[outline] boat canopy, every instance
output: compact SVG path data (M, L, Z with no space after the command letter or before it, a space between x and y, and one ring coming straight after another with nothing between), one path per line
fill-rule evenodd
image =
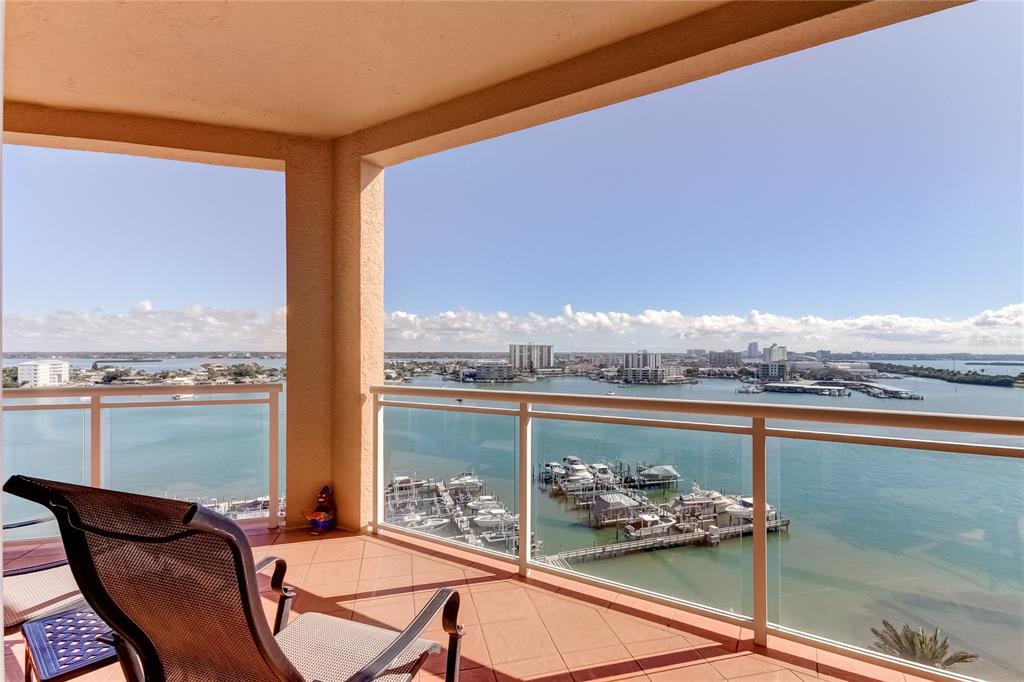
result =
M679 472L671 465L656 465L647 468L639 472L641 476L648 479L667 480L674 480L679 478Z
M601 494L596 496L594 504L594 511L598 513L628 509L632 509L639 506L639 502L624 493L612 492Z

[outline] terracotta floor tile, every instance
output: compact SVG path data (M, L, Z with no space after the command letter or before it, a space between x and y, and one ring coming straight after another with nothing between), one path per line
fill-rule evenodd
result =
M640 667L649 674L656 672L687 666L702 664L706 662L697 649L692 647L688 648L668 648L658 651L659 646L655 644L649 644L655 650L648 653L634 653L635 659ZM643 645L631 644L626 647L633 653L634 648Z
M380 556L364 557L361 561L361 566L359 574L359 580L368 580L401 576L412 576L411 565L411 557L407 555Z
M500 663L559 654L541 619L535 617L489 623L483 622L482 627L484 638L493 663Z
M521 586L513 584L507 584L498 589L481 591L475 591L471 589L479 621L483 623L488 623L538 617L538 613L529 597L526 589Z
M318 547L313 559L313 563L319 563L355 559L361 559L363 555L364 543L362 539L358 538L340 538L329 540L323 540Z
M460 670L465 670L484 667L489 668L491 664L490 657L480 626L470 626L466 625L464 631L464 635L461 640ZM439 642L443 648L442 654L438 656L431 656L424 666L424 670L442 675L446 667L448 636L442 629L430 629L424 633L423 638Z
M650 639L624 644L630 653L636 658L652 657L658 655L672 654L677 652L692 651L691 657L695 659L698 657L703 658L700 653L683 636L671 635L666 637L655 639Z
M368 580L359 580L357 588L358 599L393 596L401 594L412 594L412 577L408 575L398 576Z
M653 682L713 682L724 679L709 663L699 663L690 665L653 672L648 672L648 678Z
M407 556L410 554L409 550L400 547L394 544L377 539L372 539L366 538L363 543L363 553L362 555L364 559L374 557L394 556L398 555Z
M873 664L825 651L819 650L817 654L817 669L819 677L827 680L826 676L831 676L837 679L848 680L855 682L862 680L878 680L882 682L903 682L904 678L902 673Z
M353 611L352 619L358 622L399 630L404 629L414 619L415 611L412 601L408 596L401 595L399 596L362 600L351 603L348 608Z
M573 652L562 652L562 657L575 682L582 682L592 680L617 680L633 678L643 672L623 645L619 644L604 647Z
M276 543L270 547L266 555L279 557L286 560L290 568L291 566L311 563L319 545L319 541L304 541L304 542L280 544Z
M568 580L566 585L558 589L559 594L583 601L595 605L605 607L612 603L617 595L609 590L582 583L574 583Z
M535 680L539 682L573 682L572 678L560 656L554 653L553 655L538 656L522 660L506 662L492 662L492 669L498 682L514 682Z
M775 671L783 668L778 663L764 656L748 652L740 652L730 655L710 658L709 662L727 679Z
M664 625L634 617L618 611L607 609L601 609L598 611L621 642L627 643L640 642L678 636L678 632L671 629Z
M314 585L330 583L358 581L362 563L361 559L351 559L309 564L305 580L305 585Z
M459 590L460 603L458 614L458 623L469 625L476 625L480 622L478 617L472 595L469 590L464 589ZM428 603L434 593L434 590L418 590L413 593L415 607L418 612ZM439 613L434 620L431 629L440 629L442 613Z
M739 682L801 682L801 678L796 675L793 671L786 669L781 669L774 671L760 673L752 675L733 678L728 678Z
M554 642L563 656L567 653L603 647L622 646L620 641L605 621L595 609L576 606L564 607L553 609L539 609L541 618Z

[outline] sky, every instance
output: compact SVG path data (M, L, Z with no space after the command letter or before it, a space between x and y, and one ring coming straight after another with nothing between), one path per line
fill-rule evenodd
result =
M386 350L499 350L511 342L549 342L561 350L745 348L748 341L785 343L792 348L901 352L1024 352L1024 92L1021 3L980 1L591 112L392 167L385 172ZM284 335L283 176L278 173L96 154L6 146L4 164L5 349L14 350L279 349Z

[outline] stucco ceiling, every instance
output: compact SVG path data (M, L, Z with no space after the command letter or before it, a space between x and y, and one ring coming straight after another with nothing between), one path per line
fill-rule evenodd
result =
M57 107L147 115L323 137L338 136L469 93L706 10L720 2L579 1L575 2L293 2L282 0L263 2L28 2L13 0L6 4L5 99Z

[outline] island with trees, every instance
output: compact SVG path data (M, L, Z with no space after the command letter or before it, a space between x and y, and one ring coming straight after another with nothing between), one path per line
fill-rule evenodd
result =
M869 364L871 368L884 373L900 374L910 376L937 379L953 383L970 384L1004 387L1024 386L1024 373L1015 376L1004 374L988 374L983 371L970 370L965 372L918 365L911 366L873 362Z

